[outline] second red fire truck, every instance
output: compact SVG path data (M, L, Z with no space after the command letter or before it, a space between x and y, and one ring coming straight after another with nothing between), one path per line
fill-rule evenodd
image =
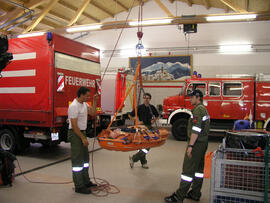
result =
M252 77L224 78L223 77L217 78L199 78L196 76L185 80L184 86L178 95L168 97L164 100L163 107L164 113L163 118L167 119L167 123L172 125L172 135L178 140L185 140L187 136L187 124L190 117L192 108L188 94L195 89L201 90L204 94L203 103L206 107L209 113L211 120L211 131L222 132L229 129L232 129L235 120L243 119L248 116L250 120L255 122L256 128L264 128L268 130L270 129L270 79L259 74L256 78Z

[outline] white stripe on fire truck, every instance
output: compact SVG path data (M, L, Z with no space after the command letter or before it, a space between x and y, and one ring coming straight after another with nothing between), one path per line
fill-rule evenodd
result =
M64 87L64 76L59 76L58 78L57 91L58 92L62 91Z
M2 73L1 73L3 77L19 77L32 76L36 76L36 70L34 69L30 69L32 70L27 70L11 71L2 71Z
M4 88L0 88L0 93L4 94L17 93L19 94L24 93L35 93L35 87L6 87Z
M35 59L36 57L36 52L31 52L29 53L15 54L13 54L13 61L16 60L20 60Z

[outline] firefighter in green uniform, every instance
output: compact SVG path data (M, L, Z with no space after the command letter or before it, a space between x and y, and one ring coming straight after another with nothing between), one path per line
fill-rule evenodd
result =
M73 180L75 187L75 192L85 194L90 194L92 190L88 189L97 185L91 182L89 176L88 172L89 166L89 159L88 146L89 144L86 136L85 131L87 127L87 118L88 114L95 117L96 111L96 105L98 97L97 95L94 95L93 100L93 106L91 107L86 103L90 98L90 89L84 87L80 87L77 92L77 96L70 105L68 109L69 128L68 135L68 139L71 144L71 152L72 172Z
M189 120L188 127L188 136L187 147L184 159L183 168L181 176L181 180L180 185L177 191L170 196L164 198L165 202L169 203L173 202L178 203L182 203L185 198L191 199L199 202L201 195L201 190L203 182L204 161L204 157L208 146L208 137L210 125L210 118L207 110L203 104L203 93L199 90L195 90L189 95L191 98L191 104L195 106L192 111L192 115ZM191 186L191 190L189 190Z
M150 93L144 93L143 99L144 97L144 103L140 105L137 107L138 123L140 125L144 125L150 130L152 130L153 129L152 124L154 124L158 118L159 116L158 112L154 105L150 104L151 97L152 97ZM134 167L134 163L140 160L142 167L142 168L147 169L150 167L147 165L146 154L149 152L150 148L146 148L148 149L137 150L139 151L134 155L129 157L129 159L130 167L133 168ZM129 114L129 118L133 121L135 121L134 117L135 115L135 110L134 110Z

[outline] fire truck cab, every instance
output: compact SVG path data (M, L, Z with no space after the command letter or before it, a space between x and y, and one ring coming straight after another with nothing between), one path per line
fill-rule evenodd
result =
M270 112L269 108L270 104L270 81L258 77L256 78L252 77L224 78L223 77L217 78L199 78L196 76L191 77L193 78L186 79L183 87L178 95L165 98L163 104L163 118L167 119L167 123L172 125L172 135L178 140L185 140L187 136L187 128L188 120L191 115L191 110L193 107L190 102L190 97L186 96L193 90L198 89L204 94L203 103L206 107L209 113L211 120L211 131L220 132L233 128L234 121L236 120L243 119L248 116L251 121L256 121L256 128L270 128L269 117L270 119Z

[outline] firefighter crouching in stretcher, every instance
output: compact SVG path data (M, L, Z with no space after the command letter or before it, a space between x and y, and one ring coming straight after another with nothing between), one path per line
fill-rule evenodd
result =
M69 128L68 135L68 139L71 144L71 152L72 172L73 180L75 187L75 192L85 194L90 194L91 192L90 187L94 187L98 185L91 182L88 174L89 164L88 142L85 131L87 127L87 118L88 114L91 116L95 116L96 112L96 106L98 95L94 95L93 100L93 105L91 108L86 102L90 100L90 89L84 87L80 87L77 92L77 98L75 98L71 104L68 109Z
M191 98L191 103L194 107L191 118L189 119L188 130L188 137L187 144L188 144L185 155L184 160L182 172L180 185L177 191L170 196L164 198L165 202L169 203L173 202L178 203L182 203L185 198L191 199L199 202L201 195L201 190L203 182L204 160L205 155L208 145L208 137L210 125L210 118L207 110L203 104L203 93L199 90L195 90L189 95ZM191 190L189 191L190 186L191 186Z
M137 107L138 123L140 125L145 125L148 129L152 129L152 124L154 124L158 118L159 116L157 109L152 105L150 104L151 98L151 94L149 93L145 93L143 97L144 101L145 102ZM142 168L147 169L149 168L147 164L146 155L149 152L150 148L146 149L139 150L135 155L129 157L130 167L133 168L135 162L139 161L140 160L142 167ZM135 119L133 118L135 115L135 110L133 110L129 115L130 120L135 121Z

